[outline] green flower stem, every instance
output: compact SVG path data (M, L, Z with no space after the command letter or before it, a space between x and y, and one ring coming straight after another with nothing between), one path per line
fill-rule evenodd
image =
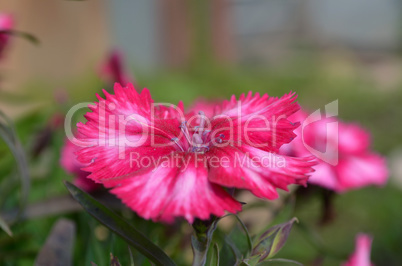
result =
M209 220L202 220L196 219L192 225L194 230L194 234L191 239L193 252L194 256L192 266L203 266L206 262L208 249L211 242L212 236L216 228L217 222L218 221L216 217L213 217Z

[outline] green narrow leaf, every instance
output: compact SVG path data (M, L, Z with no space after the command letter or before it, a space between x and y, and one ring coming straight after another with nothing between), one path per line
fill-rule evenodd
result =
M2 217L0 215L0 227L10 236L12 236L13 235L11 230L10 229L8 225Z
M11 173L4 175L4 180L0 181L0 196L1 194L0 201L0 209L2 209L6 203L7 199L13 194L15 194L15 190L19 187L21 182L20 178L16 172L17 171L12 171ZM11 222L9 221L13 219L9 219L6 216L2 218L6 219L5 220ZM10 165L13 165L13 162L11 161Z
M27 40L28 41L36 45L38 45L40 42L38 38L37 38L33 35L29 33L15 30L0 30L0 34L6 34L15 36L20 37Z
M260 256L258 255L254 256L253 256L246 259L241 260L238 264L240 266L255 266L259 264Z
M145 236L116 214L89 195L78 188L69 182L65 181L65 185L73 197L83 206L86 211L100 222L124 239L124 240L157 265L176 265L160 248L153 243Z
M136 266L134 264L134 260L132 252L130 246L128 246L129 255L130 259L130 266Z
M213 248L212 247L210 256L209 260L209 263L207 265L215 266L219 266L219 248L217 244L218 243L214 243Z
M286 263L286 265L291 264L300 265L298 266L303 266L303 264L297 261L291 260L289 259L277 258L275 259L269 259L265 261L270 262L279 262Z
M12 123L4 113L0 111L0 137L2 138L9 148L17 163L18 169L20 175L21 183L21 195L19 212L17 216L21 215L27 203L30 186L30 178L27 160L23 149L20 143L13 127Z

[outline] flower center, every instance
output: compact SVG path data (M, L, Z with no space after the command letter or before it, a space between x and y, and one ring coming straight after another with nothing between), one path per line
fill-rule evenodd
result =
M204 153L209 151L210 147L217 143L222 143L223 141L224 135L222 134L212 140L211 141L210 135L210 131L205 128L208 119L203 111L199 111L199 117L200 121L198 126L191 128L192 133L190 133L189 128L186 121L182 122L179 127L181 130L186 140L185 145L180 145L178 138L172 138L172 141L183 151L198 153Z

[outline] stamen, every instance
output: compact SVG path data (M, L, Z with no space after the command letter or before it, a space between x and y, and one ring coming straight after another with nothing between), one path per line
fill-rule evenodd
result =
M190 134L189 133L188 129L186 125L187 121L184 121L180 124L179 128L180 128L182 132L189 144L191 144Z
M199 125L194 127L191 135L187 125L187 121L183 121L179 126L180 129L188 142L188 146L185 146L189 152L205 153L205 152L209 151L212 142L210 139L208 143L204 143L209 139L209 134L212 130L205 130L204 128L206 124L206 117L204 111L199 111L198 113L200 117ZM222 133L214 140L221 144L224 140L220 139L225 137ZM171 138L181 150L184 151L184 149L179 143L177 138Z
M204 136L212 131L210 130L204 130L203 132L203 136Z
M205 113L203 111L199 111L199 115L201 116L200 119L200 123L199 127L202 129L204 128L205 124Z
M181 122L181 124L179 126L179 128L183 128L186 127L186 121L185 121Z
M190 138L188 133L186 132L187 131L182 128L181 131L182 129L183 134L186 138L186 139L190 145L192 142Z
M184 133L189 135L189 132L187 126L186 127L187 121L183 121L183 123L182 121L179 127L183 132Z
M178 142L178 138L176 137L175 137L171 139L174 143L175 141L175 144L182 150L180 151L184 151L184 150Z

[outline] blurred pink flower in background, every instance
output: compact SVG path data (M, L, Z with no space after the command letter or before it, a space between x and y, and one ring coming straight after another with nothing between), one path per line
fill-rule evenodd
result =
M75 158L77 157L75 153L79 148L79 147L72 143L70 140L66 139L64 145L62 149L60 163L64 170L73 175L74 175L74 184L75 184L82 189L88 192L91 192L101 187L101 186L90 179L86 177L90 174L80 169L86 166L80 162Z
M177 106L159 106L155 108L149 91L145 89L139 94L130 83L126 88L116 83L114 88L115 96L104 91L106 99L98 98L99 102L89 108L93 111L85 115L87 122L78 124L79 142L89 144L78 151L78 160L87 165L86 170L91 172L89 178L102 183L142 217L156 221L172 222L176 217L183 217L191 224L195 218L209 219L211 215L222 216L226 211L235 213L241 210L241 204L232 197L223 187L251 190L257 197L272 199L278 198L277 187L286 191L289 184L305 185L314 164L312 155L307 158L294 158L277 154L279 147L285 143L289 143L294 136L293 130L298 126L285 119L299 109L294 92L279 98L250 93L221 102L215 108L221 116L207 117L202 109L182 115L184 111L181 101ZM270 129L248 132L245 128L246 123L251 129L260 128L266 120L271 121L275 119L277 135L274 135ZM122 136L133 141L144 140L140 144L130 145L119 142L111 145L110 141ZM136 117L122 129L116 118ZM272 164L263 163L255 159L270 159ZM282 167L277 165L278 160L283 163ZM133 153L136 161L131 161ZM100 145L102 138L106 142ZM219 160L226 157L225 162ZM144 163L138 163L144 158ZM239 117L239 111L243 116Z
M111 51L108 55L106 59L101 65L99 71L99 75L103 81L109 84L113 84L116 82L124 86L129 83L133 83L135 85L136 82L133 76L129 74L127 69L121 52L116 49Z
M1 31L7 31L12 29L14 24L13 18L11 15L3 13L0 13L0 58L2 58L4 50L8 43L9 42L10 34L6 33L1 33Z
M301 125L295 132L297 135L296 139L290 143L281 147L281 153L293 156L306 156L311 154L306 146L320 152L322 157L318 158L319 164L313 167L315 171L309 179L309 183L321 186L337 192L343 192L348 190L360 188L369 185L383 185L387 182L388 176L388 171L385 158L371 151L369 146L371 142L369 133L356 124L342 122L332 117L328 118L323 118L309 124L307 122L303 130ZM290 117L290 121L305 121L308 116L304 111L300 111ZM338 132L327 125L338 121ZM335 160L337 163L333 165L327 162ZM315 118L309 117L310 122Z
M356 244L354 253L351 255L347 262L344 263L343 266L371 266L372 264L370 258L371 249L372 241L372 237L368 235L364 234L358 234L356 238Z

